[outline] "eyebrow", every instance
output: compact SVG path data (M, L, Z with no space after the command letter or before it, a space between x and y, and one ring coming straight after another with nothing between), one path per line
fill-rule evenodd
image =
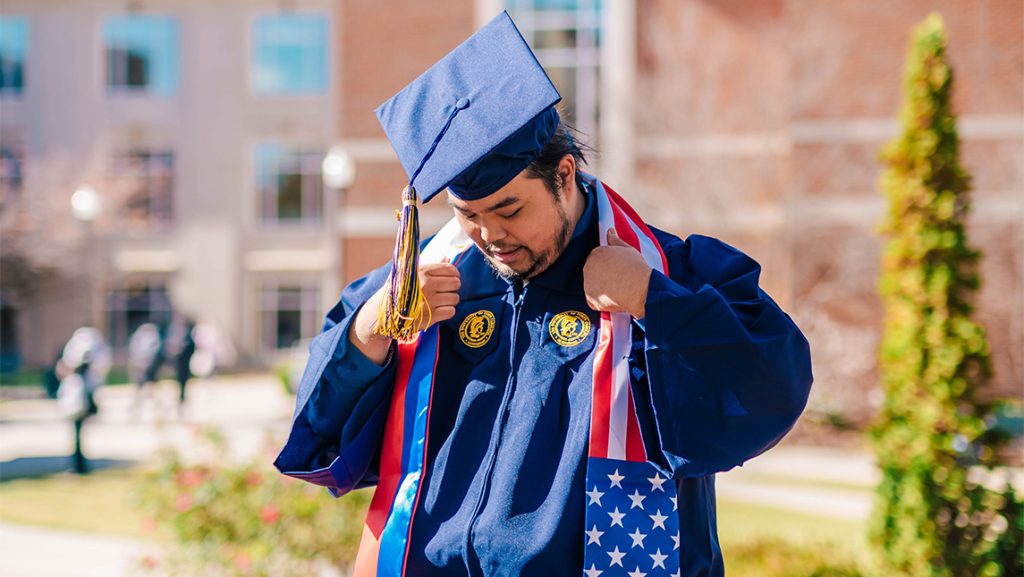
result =
M510 196L483 210L483 212L487 213L496 211L514 204L521 200L516 196ZM448 205L464 213L472 213L473 211L467 209L459 206L454 203L450 197L447 200Z

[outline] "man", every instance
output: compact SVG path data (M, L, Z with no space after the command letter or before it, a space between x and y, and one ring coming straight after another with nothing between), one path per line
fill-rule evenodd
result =
M378 312L393 310L405 258L375 271L346 288L314 343L300 390L291 436L276 463L281 472L329 487L334 495L377 484L356 566L356 575L723 575L715 525L714 474L735 467L777 443L803 410L811 381L808 345L794 324L757 285L759 265L738 251L708 237L679 238L650 228L605 184L579 170L585 154L554 111L558 97L506 14L502 14L377 111L414 187L428 199L445 188L455 218L423 247L418 274L425 310L409 319L420 336L402 344L382 334Z

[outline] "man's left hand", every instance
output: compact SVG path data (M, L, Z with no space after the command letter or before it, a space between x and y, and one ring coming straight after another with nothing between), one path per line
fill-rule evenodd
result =
M592 309L602 312L628 312L635 318L642 319L645 315L645 307L651 270L638 250L621 240L614 229L609 229L606 246L599 246L592 250L584 266L584 290L588 304Z

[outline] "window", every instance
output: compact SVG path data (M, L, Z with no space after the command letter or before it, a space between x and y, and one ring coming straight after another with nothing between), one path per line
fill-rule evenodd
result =
M23 93L25 85L25 67L28 36L28 24L26 18L8 17L0 17L0 95L6 95L19 96Z
M318 304L319 300L319 290L310 286L280 285L270 284L262 288L259 301L260 305L261 335L262 344L265 349L281 349L290 347L300 340L315 336L319 328Z
M169 322L171 317L170 300L165 283L151 281L137 283L110 292L108 296L107 318L109 339L112 347L121 348L126 345L131 335L140 325L149 322L162 326Z
M262 95L294 95L321 94L326 92L328 81L328 21L325 14L274 14L257 17L253 24L252 36L251 87L254 93Z
M323 155L321 151L288 147L274 143L262 143L256 147L255 163L256 167L256 179L260 203L260 220L265 223L315 223L321 220L323 191L321 168Z
M122 206L122 218L129 224L170 224L173 215L174 177L174 155L171 151L153 150L133 150L121 155L115 159L114 168L118 181L126 187L125 200Z
M507 8L563 98L562 103L563 120L587 135L596 135L599 121L599 78L602 0L504 0Z
M23 149L18 145L7 143L0 143L0 202L18 193L22 190L23 184Z
M111 17L106 20L103 27L103 37L106 54L106 81L109 92L143 93L165 96L177 91L179 71L178 66L178 21L169 17L129 15Z

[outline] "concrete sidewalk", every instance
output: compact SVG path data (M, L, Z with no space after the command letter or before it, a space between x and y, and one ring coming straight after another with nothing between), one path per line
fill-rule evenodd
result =
M880 477L872 455L865 451L817 447L790 446L784 445L776 447L742 466L717 476L716 487L719 498L820 516L851 520L866 520L870 514L873 502L873 489Z
M193 381L189 386L187 403L182 414L178 414L176 382L164 381L148 389L137 407L135 386L106 386L95 395L100 413L87 421L83 429L83 451L89 459L124 465L148 461L161 447L177 447L187 457L200 457L194 435L198 428L207 425L216 426L224 432L231 446L231 454L245 459L284 439L291 418L293 402L276 379L269 375L245 375ZM72 426L58 411L55 400L33 399L0 402L0 479L54 473L67 468L62 462L72 449Z
M139 574L139 563L148 555L156 555L156 546L128 539L0 523L0 558L2 565L0 572L5 577L126 577Z

